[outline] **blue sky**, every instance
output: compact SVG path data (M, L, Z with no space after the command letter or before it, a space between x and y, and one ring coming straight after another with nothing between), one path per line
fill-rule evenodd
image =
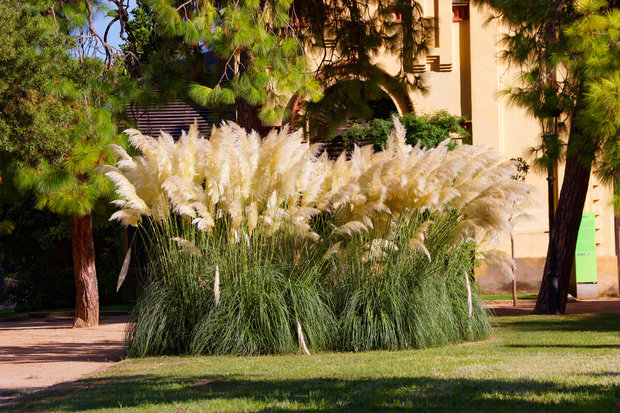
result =
M107 26L112 19L111 17L107 17L104 12L99 12L95 14L94 22L95 28L99 34L103 35ZM108 43L118 47L123 42L120 38L119 34L120 30L120 25L117 21L112 27L108 35ZM136 7L136 0L129 0L129 11ZM109 7L115 7L111 3Z

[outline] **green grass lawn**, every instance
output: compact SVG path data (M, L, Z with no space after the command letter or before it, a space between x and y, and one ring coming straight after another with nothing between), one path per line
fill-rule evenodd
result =
M484 300L513 300L512 294L480 294L480 298ZM517 293L517 300L537 300L537 293Z
M217 357L167 357L127 360L91 378L22 397L9 407L17 411L76 411L87 410L110 411L228 411L281 411L398 411L402 410L464 412L500 412L520 410L531 412L620 412L620 315L579 315L575 316L533 316L496 318L494 335L486 341L430 349L394 352L380 351L361 353L328 353L309 356Z

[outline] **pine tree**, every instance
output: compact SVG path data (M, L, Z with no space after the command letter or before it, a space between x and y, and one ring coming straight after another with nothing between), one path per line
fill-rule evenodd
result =
M506 92L517 103L526 108L543 123L553 119L559 119L559 126L568 125L568 140L564 145L559 136L546 136L539 149L544 155L539 159L544 166L561 159L566 159L565 172L555 216L555 231L550 244L535 312L546 313L550 311L549 296L551 278L552 254L554 250L559 275L560 311L565 311L578 231L587 192L590 174L593 168L606 177L612 176L618 169L618 127L620 126L618 92L620 85L618 39L620 31L619 11L600 0L566 1L562 0L542 1L476 0L475 3L488 5L498 13L497 17L510 31L503 41L507 47L503 57L522 68L521 83Z
M111 80L115 72L100 59L87 57L78 50L80 45L70 33L76 33L76 25L82 26L84 21L74 17L91 6L87 1L60 5L50 2L14 0L0 3L0 114L0 150L10 158L17 185L20 189L32 191L37 200L37 207L69 216L71 232L76 290L75 328L96 325L99 317L99 304L91 216L91 212L96 201L110 192L110 185L101 174L93 171L95 167L114 160L107 145L117 142L118 138L109 100Z
M314 100L320 97L318 84L313 78L291 23L290 11L292 0L261 1L257 0L233 1L199 1L147 0L147 4L153 11L158 32L165 40L163 47L149 56L149 68L145 78L156 79L159 89L170 95L186 94L190 99L203 106L236 105L238 123L246 128L259 130L262 122L271 123L285 117L288 101L292 94L299 94ZM222 64L215 76L205 65L205 57L208 53L215 55ZM166 82L162 75L162 69L167 73L166 78L175 73L177 78Z
M144 0L134 12L134 19L128 23L129 39L137 44L136 50L148 43L153 51L141 59L139 76L146 90L151 85L156 85L159 99L185 98L203 106L218 107L236 107L238 123L249 129L260 129L261 125L289 121L297 127L305 127L311 136L318 133L327 137L349 118L370 119L373 113L368 103L385 95L384 89L397 90L404 95L415 89L424 90L423 78L414 69L414 60L428 50L432 34L432 21L424 17L420 4L412 0L346 1L335 0L222 1L189 2L166 0ZM388 76L375 61L378 54L388 52L401 62L401 70L395 77ZM213 54L220 60L219 68L205 67L205 55ZM291 110L302 115L290 119ZM150 14L155 23L152 37ZM149 32L148 38L139 38Z

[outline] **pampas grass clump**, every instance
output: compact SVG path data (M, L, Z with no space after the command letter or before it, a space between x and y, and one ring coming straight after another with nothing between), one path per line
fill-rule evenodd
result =
M455 210L439 214L422 213L405 222L400 222L380 253L369 254L363 245L369 243L365 236L356 237L345 247L351 250L337 263L342 270L338 284L337 312L340 323L338 346L339 350L360 350L420 348L485 338L490 330L486 312L476 294L473 294L472 315L468 313L466 275L471 276L474 243L450 244L450 233L462 218ZM410 245L411 240L429 218L433 218L433 225L429 226L425 242L429 251L412 250Z
M131 158L121 147L114 147L121 161L105 171L117 187L119 210L111 217L127 225L143 226L150 241L151 267L143 295L133 315L134 323L128 334L129 355L174 354L259 354L329 349L352 350L416 348L484 338L490 326L471 279L473 255L492 249L493 241L500 233L511 231L509 217L519 215L527 201L528 187L511 179L515 165L501 160L500 154L485 147L464 145L450 151L446 142L431 150L405 144L405 130L397 121L384 151L376 152L369 146L355 149L349 161L344 154L333 162L316 147L302 141L300 132L273 131L263 139L230 123L214 129L209 140L200 138L195 125L176 142L166 133L156 139L128 130L131 144L142 154ZM511 266L505 256L487 252L498 263Z

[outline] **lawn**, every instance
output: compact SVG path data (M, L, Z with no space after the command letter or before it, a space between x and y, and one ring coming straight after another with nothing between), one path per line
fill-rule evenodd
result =
M513 298L512 294L480 294L481 299L486 300L512 300ZM538 293L517 293L517 300L536 300Z
M580 315L576 316L536 316L496 318L494 334L489 340L439 348L396 352L328 353L309 356L215 357L167 357L127 360L91 378L22 397L10 407L17 411L74 411L78 410L123 411L394 411L400 410L497 412L501 411L608 412L620 411L620 315Z

